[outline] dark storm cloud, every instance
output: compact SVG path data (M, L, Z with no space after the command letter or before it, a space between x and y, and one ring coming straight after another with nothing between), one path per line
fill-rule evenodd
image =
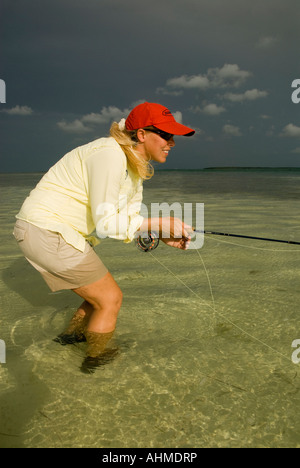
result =
M197 136L192 139L180 139L167 167L198 167L218 165L286 165L299 166L300 141L298 132L300 105L293 104L291 84L294 79L299 78L298 55L300 7L298 0L184 0L172 0L145 2L134 0L42 0L3 0L1 6L1 45L0 78L6 81L7 93L6 104L0 104L2 170L44 170L71 147L107 133L110 122L125 116L133 105L144 100L160 102L169 107L179 120L197 129Z

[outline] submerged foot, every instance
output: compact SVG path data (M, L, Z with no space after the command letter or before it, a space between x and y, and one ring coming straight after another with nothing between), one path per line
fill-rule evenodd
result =
M55 338L52 340L55 342L57 342L62 345L72 344L86 341L86 339L83 333L78 333L74 332L70 334L64 333L63 333L59 335Z
M89 374L94 373L96 369L101 367L109 363L115 359L115 358L119 353L119 348L109 348L105 350L101 353L101 354L95 357L89 356L86 357L83 362L81 367L81 371L84 373Z
M87 320L87 316L81 314L77 311L72 318L67 328L52 341L59 342L62 346L63 345L78 343L87 341L85 336L85 332Z

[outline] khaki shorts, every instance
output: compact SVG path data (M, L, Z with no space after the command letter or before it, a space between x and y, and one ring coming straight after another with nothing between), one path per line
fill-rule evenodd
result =
M39 271L51 290L56 291L63 289L74 289L85 286L97 281L102 278L107 274L108 270L88 242L86 242L84 253L67 243L59 233L40 228L30 223L21 220L17 220L13 233L16 240L27 260Z

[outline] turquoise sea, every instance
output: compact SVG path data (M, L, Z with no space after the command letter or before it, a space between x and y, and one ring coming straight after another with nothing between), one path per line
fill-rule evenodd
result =
M64 328L81 301L71 291L51 293L39 275L23 258L12 235L15 214L42 174L1 174L0 179L1 215L0 238L1 261L0 338L5 343L6 357L0 364L0 447L46 448L51 447L136 448L300 447L300 340L300 254L300 246L253 240L206 235L203 247L198 250L180 251L161 244L153 253L141 253L135 245L109 239L103 240L96 250L123 290L124 299L113 341L121 350L117 358L90 376L79 371L85 352L85 344L61 346L52 340ZM154 202L205 203L205 229L254 236L300 241L300 172L296 170L237 170L161 171L144 184L144 203L148 206Z

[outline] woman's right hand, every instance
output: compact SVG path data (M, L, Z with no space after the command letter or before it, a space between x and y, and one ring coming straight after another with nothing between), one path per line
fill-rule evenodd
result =
M139 231L156 232L159 234L159 238L167 245L184 250L188 248L191 238L191 234L188 234L192 232L192 227L188 225L178 218L172 217L163 217L159 218L151 218L145 219L140 228Z
M192 232L192 227L188 225L178 218L171 217L169 218L161 218L161 226L160 239L167 245L171 247L178 248L183 250L187 250L190 244L191 236L188 231Z

